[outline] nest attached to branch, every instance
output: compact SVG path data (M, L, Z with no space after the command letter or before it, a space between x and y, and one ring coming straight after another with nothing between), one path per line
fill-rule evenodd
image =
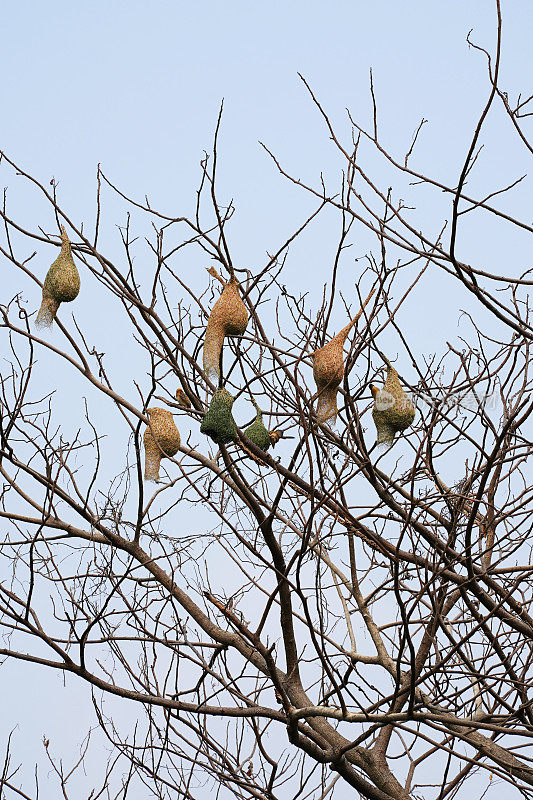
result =
M214 269L208 271L219 279L224 286L220 296L213 307L208 320L203 350L203 363L204 371L208 378L220 380L220 363L223 344L225 336L240 336L244 334L248 321L248 313L246 307L239 294L239 283L233 274L226 284Z
M145 480L158 481L161 458L176 456L179 449L181 440L171 412L166 409L158 407L152 407L146 412L150 420L150 426L145 429L144 436L145 458Z
M374 399L374 406L372 414L377 431L377 444L389 446L393 443L396 433L402 432L412 424L415 416L415 407L401 386L397 371L388 363L386 381L381 390L371 385L371 389Z
M60 303L73 301L78 295L80 290L80 277L72 256L70 241L64 227L61 225L61 236L62 244L60 252L57 258L50 267L45 278L42 293L42 302L36 320L37 327L42 328L50 327L55 319Z
M318 391L317 417L320 424L331 419L335 422L337 415L337 390L344 376L344 363L343 348L348 334L359 318L374 293L374 288L365 301L357 315L334 337L325 345L313 353L313 374Z
M354 321L352 321L325 345L313 354L313 374L318 391L317 417L320 424L330 419L336 420L337 414L337 390L344 376L344 367L343 346Z
M232 414L232 408L234 401L234 397L224 388L220 388L215 391L209 407L203 419L200 427L200 431L211 438L217 444L223 444L237 439L238 433L237 427Z
M256 417L254 421L244 432L247 437L260 449L266 452L271 446L276 444L280 437L279 432L275 431L272 432L267 429L263 422L262 413L254 400L252 400L253 404L256 409Z

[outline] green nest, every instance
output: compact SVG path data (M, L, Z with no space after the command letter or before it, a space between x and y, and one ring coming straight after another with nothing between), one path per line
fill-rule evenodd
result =
M415 416L415 409L410 399L401 387L396 370L389 365L387 371L387 378L384 386L375 396L375 403L372 414L377 430L377 444L391 444L394 440L396 433L402 432L412 424Z
M390 444L394 441L397 430L378 417L379 413L374 410L373 415L377 433L376 443L379 445Z
M55 317L60 304L64 302L71 302L78 296L80 289L80 277L72 256L71 247L65 228L62 227L61 239L62 243L60 253L47 272L43 286L42 295L42 302L36 322L39 327L47 327L51 325Z
M254 402L257 412L256 417L253 423L244 431L246 436L260 449L266 452L272 443L270 435L262 420L262 413Z
M44 281L43 288L43 296L47 296L53 299L57 303L73 301L78 295L80 288L80 277L72 256L71 245L64 227L62 226L62 231L61 235L62 245L59 255L50 267Z
M237 427L232 415L231 410L234 402L234 398L226 389L222 388L216 390L211 401L209 408L204 417L200 428L201 432L208 436L217 444L223 444L237 439Z
M62 250L60 254L48 270L43 286L43 294L47 295L58 303L65 302L70 302L77 298L80 288L80 279L78 271L71 256L70 251L66 253Z

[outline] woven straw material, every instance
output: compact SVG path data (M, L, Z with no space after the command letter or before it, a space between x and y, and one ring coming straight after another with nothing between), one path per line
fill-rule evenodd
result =
M273 443L274 443L269 432L263 422L261 410L256 406L256 417L253 423L244 431L246 436L260 449L266 452Z
M62 246L59 255L50 267L44 281L42 293L42 303L36 319L36 325L41 328L50 327L56 316L60 303L73 301L79 295L80 285L80 277L72 256L70 241L63 225L61 231Z
M234 401L234 397L224 388L216 390L212 398L209 408L202 421L200 429L202 433L208 436L217 444L222 444L233 441L237 438L237 427L232 415L232 408Z
M335 421L337 416L337 389L344 377L344 368L343 347L350 330L356 323L375 292L374 287L362 305L360 310L352 320L334 337L325 345L313 353L313 373L318 391L317 417L320 424L330 419Z
M411 425L415 416L415 409L411 401L402 388L396 370L389 365L387 369L387 376L386 381L382 389L378 390L372 386L372 392L374 396L374 407L372 413L377 431L377 444L391 444L395 437L396 433L403 431Z
M203 351L203 361L204 371L209 378L213 376L220 377L220 357L225 336L239 336L244 334L248 321L248 313L239 293L238 282L233 275L225 285L220 296L214 305L208 321Z
M317 415L318 421L321 423L331 419L335 420L337 415L337 389L343 379L344 369L343 347L349 332L356 320L353 320L325 345L313 353L313 374L319 394L318 398Z
M171 412L163 408L155 407L147 410L147 414L150 420L150 427L146 428L144 434L145 460L145 480L158 481L161 458L175 456L179 449L181 440Z
M322 389L318 398L317 409L317 418L319 423L323 423L329 420L336 421L338 411L337 400L337 387L327 387Z

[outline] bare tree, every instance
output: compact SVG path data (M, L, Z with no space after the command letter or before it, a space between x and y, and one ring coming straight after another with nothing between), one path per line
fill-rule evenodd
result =
M372 77L373 127L367 131L350 115L351 141L346 144L304 79L343 165L341 185L305 184L271 154L277 169L316 203L308 218L254 270L234 264L228 234L235 207L219 200L217 189L217 125L212 152L203 158L194 214L176 218L122 192L98 168L95 228L77 224L60 201L57 187L40 182L3 154L1 164L26 180L69 236L83 284L76 302L59 310L52 335L35 330L34 299L45 278L34 253L57 254L61 236L13 218L4 197L1 251L29 287L1 306L3 340L12 351L2 370L1 399L1 656L74 675L93 692L95 715L114 753L90 796L124 798L132 796L203 798L211 786L223 796L264 799L360 796L372 800L473 796L464 783L472 777L479 797L492 784L506 797L533 797L531 669L532 647L530 529L527 424L532 411L529 357L532 335L528 303L529 274L497 275L460 260L461 223L466 214L530 234L533 227L492 203L515 184L476 197L467 192L467 177L477 164L487 113L500 103L526 150L532 151L524 128L531 99L512 101L499 80L501 24L499 8L496 56L487 53L489 90L463 164L447 185L410 167L423 120L405 157L397 158L381 144ZM207 319L223 282L236 279L250 320L243 335L225 339L220 383L249 411L237 414L235 441L214 443L198 430L217 386L201 365ZM400 320L420 285L431 293L431 274L443 273L475 302L488 327L472 313L464 346L426 357L408 338ZM319 308L282 278L292 244L326 210L338 214L339 232ZM449 198L448 217L436 235L415 229L403 201L377 184L365 167L365 153L378 152L397 174ZM375 444L370 385L381 386L389 359L417 407L415 421L386 452ZM312 355L357 315L346 341L337 423L318 420ZM143 434L156 429L147 409L162 406L172 412L182 438L178 452L162 461L158 484L143 481ZM123 337L123 359L139 363L137 384L124 387L119 367L97 349L78 318L90 285L93 321ZM126 204L126 224L119 228L123 254L109 257L99 245L105 197ZM347 295L341 275L355 229L365 228L375 241ZM136 728L125 731L104 709L109 695L138 704ZM0 784L2 797L37 797L19 784L8 747ZM256 415L252 402L262 411L276 448L265 451L244 432ZM46 741L46 755L66 799L72 775ZM52 371L57 393L44 392L40 359ZM86 393L84 418L73 424L67 406L78 409ZM152 261L141 252L136 226L146 234ZM101 317L95 297L114 311Z

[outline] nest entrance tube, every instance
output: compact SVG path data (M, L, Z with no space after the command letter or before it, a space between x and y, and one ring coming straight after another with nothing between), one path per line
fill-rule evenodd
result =
M234 402L234 398L224 387L216 390L213 396L209 407L203 419L200 427L200 431L211 438L217 444L224 444L237 438L238 432L236 424L232 415L232 407Z
M50 267L45 278L42 291L42 302L36 320L36 327L41 328L50 327L55 319L59 306L63 302L71 302L78 296L80 288L80 277L72 256L70 241L63 225L61 231L62 246L59 255Z
M150 426L145 429L144 435L145 461L145 480L158 481L161 458L175 456L179 449L181 440L171 412L163 408L155 407L146 410L150 421Z
M415 407L401 386L397 371L388 363L386 380L382 389L371 386L372 393L374 398L374 407L372 413L377 432L377 444L387 447L392 444L397 433L401 432L411 425L415 416Z
M233 274L229 281L225 284L220 296L215 303L209 317L203 348L203 365L206 376L217 381L220 379L220 361L223 344L225 336L240 336L244 334L248 321L248 313L239 293L239 283ZM215 275L223 282L215 271Z

